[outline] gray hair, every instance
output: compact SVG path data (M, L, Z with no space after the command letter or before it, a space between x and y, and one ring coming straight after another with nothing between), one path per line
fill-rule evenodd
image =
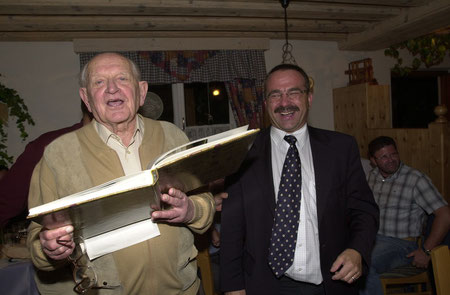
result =
M104 52L106 53L101 53L96 55L87 62L82 68L79 75L79 86L83 88L87 87L89 79L90 72L89 71L89 67L91 63L91 61L100 55L105 54L114 54L123 58L127 61L130 66L132 74L136 81L139 82L141 79L141 73L136 63L130 59L119 53L111 52Z

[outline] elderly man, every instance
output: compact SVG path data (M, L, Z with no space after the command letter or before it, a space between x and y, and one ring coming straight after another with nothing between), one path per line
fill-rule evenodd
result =
M441 243L444 238L448 233L450 226L450 210L447 203L426 175L421 172L402 163L394 140L390 137L381 136L372 140L368 145L371 164L375 167L368 175L368 182L374 194L375 199L380 209L380 226L372 255L372 265L366 280L365 288L359 294L364 295L370 294L377 295L382 295L383 291L379 275L394 268L411 263L417 267L426 268L430 260L430 251ZM432 214L435 218L428 236L422 243L422 247L418 247L418 238L422 235L426 216Z
M343 295L358 294L354 282L368 269L373 242L378 226L378 209L365 179L356 142L351 136L314 128L307 125L307 118L313 95L310 86L308 77L302 69L294 65L283 64L272 69L268 75L265 86L266 96L265 104L272 123L271 127L260 132L238 173L227 179L229 197L223 201L221 236L221 287L226 294L269 295L289 294L316 295Z
M33 174L29 197L29 206L33 207L100 184L118 177L140 171L162 153L187 141L183 132L170 123L156 121L137 115L137 110L144 102L148 86L145 81L140 81L140 74L136 64L116 53L104 53L96 56L85 65L80 74L80 96L95 118L91 123L76 131L67 134L52 142L46 149ZM72 237L73 227L67 226L49 230L33 222L29 228L28 243L33 263L38 268L36 279L41 294L72 294L78 274L96 282L95 286L76 285L77 291L99 294L196 294L199 287L195 257L197 252L193 244L192 231L202 233L210 226L214 213L214 201L212 195L208 193L187 197L184 192L171 188L161 197L162 201L170 205L170 210L152 212L152 219L159 222L160 236L148 240L90 261L84 256L72 266L69 260L76 247Z

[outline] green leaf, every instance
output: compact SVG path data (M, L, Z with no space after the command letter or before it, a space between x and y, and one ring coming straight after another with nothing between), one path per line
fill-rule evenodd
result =
M412 67L415 71L416 70L420 67L421 64L421 60L417 58L414 58L412 65Z
M8 112L10 117L16 117L16 126L19 130L23 142L28 136L25 128L25 124L34 125L34 121L31 116L28 112L28 109L23 100L17 93L14 89L8 88L0 82L0 101L6 104L8 108ZM0 144L0 165L5 165L13 163L13 157L8 155L7 150L6 144L8 135L5 128L7 123L0 121L0 133L1 137Z

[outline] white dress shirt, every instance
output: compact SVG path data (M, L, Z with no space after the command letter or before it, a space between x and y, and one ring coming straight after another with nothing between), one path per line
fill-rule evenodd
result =
M125 175L129 175L137 172L142 171L142 169L140 161L139 148L142 142L143 134L144 134L142 118L137 114L136 121L136 128L132 138L131 143L127 146L125 146L119 136L113 133L103 125L95 121L95 128L101 139L111 148L116 152L120 160Z
M308 131L306 123L302 128L289 135L295 136L297 140L296 146L299 152L301 163L302 182L301 193L300 219L294 259L293 265L287 271L285 275L295 280L316 284L320 284L323 280L321 272L320 261L318 227L315 182L314 169ZM272 126L271 129L271 144L272 166L273 178L276 198L277 199L282 170L289 145L283 138L287 133Z

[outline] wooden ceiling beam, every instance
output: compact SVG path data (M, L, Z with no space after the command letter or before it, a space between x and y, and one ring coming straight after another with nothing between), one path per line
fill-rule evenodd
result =
M148 36L162 37L167 36L176 37L238 37L284 39L284 11L279 1L271 0L103 0L0 0L0 41L70 41L74 38L115 38L122 38ZM289 40L310 40L339 41L340 48L346 50L374 50L384 48L404 40L426 34L438 29L450 27L449 0L291 0L288 9Z
M75 39L73 42L74 52L78 53L85 52L136 51L166 51L189 50L266 50L270 49L270 40L267 38L231 38L227 37L213 38L154 38L113 38L109 39L105 38L99 39Z
M37 32L42 31L160 31L208 31L265 32L284 32L284 22L280 20L268 18L239 18L239 19L228 17L181 17L159 16L142 16L136 17L114 16L33 16L0 16L0 31L8 32L9 31ZM294 19L289 21L289 32L360 32L368 27L367 22L359 21L304 20Z
M142 16L146 15L161 16L167 15L180 16L219 16L254 17L267 17L284 18L284 11L279 2L275 1L264 3L259 2L237 1L204 1L172 0L158 1L152 0L143 2L134 0L122 1L92 0L93 1L79 0L72 1L60 0L49 1L45 0L36 0L32 1L19 0L0 3L0 14L11 15L131 15ZM305 18L361 20L379 20L396 15L400 12L400 8L389 6L359 5L338 3L334 4L323 3L292 2L288 8L288 18Z
M409 7L420 6L425 4L430 1L426 0L308 0L308 2L318 2L335 3L356 4L375 5L398 6ZM302 0L290 0L293 1L304 1ZM227 1L234 1L232 0L224 0Z
M93 39L110 38L221 38L255 38L284 39L284 32L235 32L225 31L217 32L211 31L207 32L203 31L172 31L168 32L156 31L132 31L86 32L79 32L75 31L65 32L60 31L56 32L47 31L35 32L10 32L0 32L0 41L13 41L17 42L24 41L72 41L75 39L82 39L89 38ZM300 32L289 34L291 39L326 41L337 41L344 40L348 34L344 33L335 33Z
M347 40L338 43L340 50L376 50L386 48L392 45L414 38L424 35L439 29L445 28L450 26L450 2L447 0L435 0L427 4L419 7L410 8L399 15L395 17L374 25L363 32L350 34Z

